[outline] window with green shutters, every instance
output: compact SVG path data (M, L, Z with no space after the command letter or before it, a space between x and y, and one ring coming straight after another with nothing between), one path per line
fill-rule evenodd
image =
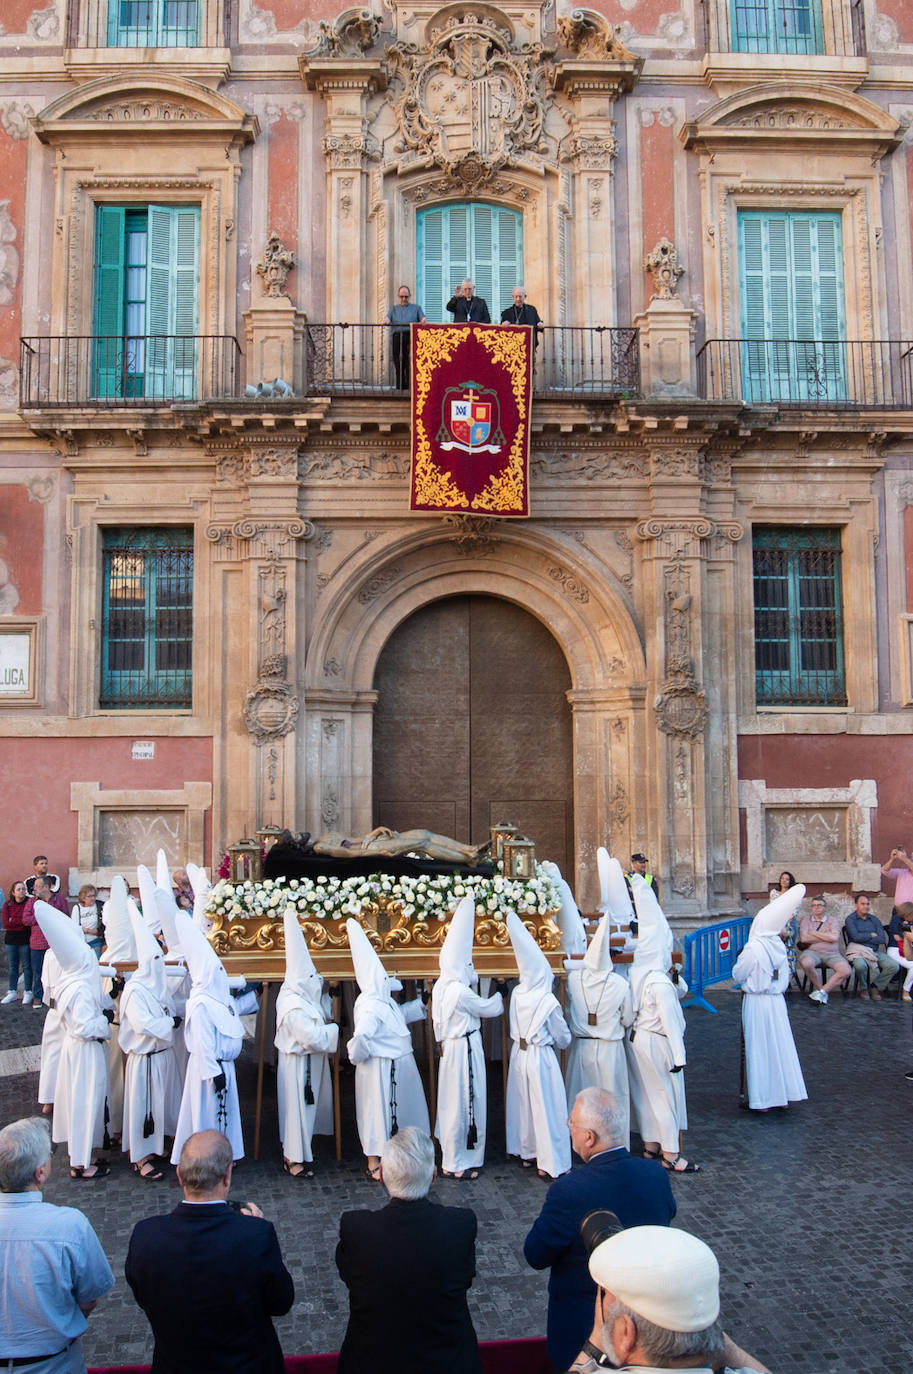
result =
M108 45L127 47L191 47L199 44L199 0L108 0Z
M820 0L731 0L732 51L751 53L814 54L824 52Z
M189 205L148 207L98 206L96 220L94 387L97 398L145 397L164 401L194 399L198 393L197 378L199 354L198 326L199 310L200 207Z
M103 610L100 708L142 710L189 709L192 705L192 636L193 540L191 528L136 529L106 529L103 533Z
M844 401L846 394L845 313L841 215L834 213L744 211L739 213L739 240L742 340L743 397L762 402Z
M498 323L502 310L512 305L512 290L523 283L523 221L519 212L483 203L465 203L430 208L420 211L417 217L417 300L431 322L449 322L452 318L444 307L453 293L453 287L468 278L475 283L476 294L487 301L492 320Z
M839 529L823 528L765 527L753 531L753 573L756 699L758 705L814 705L837 706L846 704L843 644L841 578L841 542Z

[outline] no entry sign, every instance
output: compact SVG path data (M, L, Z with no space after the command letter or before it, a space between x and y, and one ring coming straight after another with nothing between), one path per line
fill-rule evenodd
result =
M724 954L729 951L731 942L731 936L729 928L725 928L719 931L718 940L718 945L720 953Z

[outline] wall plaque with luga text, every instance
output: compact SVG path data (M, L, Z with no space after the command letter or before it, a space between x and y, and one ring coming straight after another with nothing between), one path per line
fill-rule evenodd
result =
M0 625L0 707L7 704L28 704L36 701L36 634L37 626L36 622L21 623Z

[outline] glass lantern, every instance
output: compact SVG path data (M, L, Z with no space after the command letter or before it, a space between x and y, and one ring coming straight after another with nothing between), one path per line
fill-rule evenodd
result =
M228 847L231 881L235 883L247 881L259 881L262 876L262 864L260 843L257 839L243 838L235 844Z
M504 859L504 844L518 834L518 827L506 822L495 823L491 830L491 862L496 865Z
M516 835L505 840L503 848L504 856L504 875L510 878L524 881L533 879L536 874L535 843L527 837Z

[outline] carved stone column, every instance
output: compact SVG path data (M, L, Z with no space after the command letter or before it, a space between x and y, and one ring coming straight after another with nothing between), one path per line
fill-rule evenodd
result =
M303 386L303 344L305 316L302 311L296 310L286 291L287 276L294 263L294 256L273 233L267 243L263 259L255 268L261 280L261 295L244 314L248 386L280 378L289 384L294 392L300 394Z
M220 476L235 488L214 493L214 518L205 533L213 547L209 654L216 667L213 687L214 755L214 850L265 824L292 824L299 806L295 743L299 706L297 687L300 627L297 614L298 566L314 528L297 515L297 443L252 442L220 464ZM235 517L225 516L234 507Z
M304 771L307 780L304 810L308 825L315 830L341 830L348 834L365 834L372 828L373 801L371 788L372 770L372 718L377 696L376 691L327 690L308 692Z
M323 146L327 161L327 291L324 316L328 322L358 322L364 318L369 295L368 257L363 236L371 206L369 172L372 164L380 159L380 148L368 130L367 100L374 91L384 89L386 79L381 63L363 58L319 57L302 58L302 68L308 88L319 92L327 105ZM311 312L312 319L320 308L317 302Z

